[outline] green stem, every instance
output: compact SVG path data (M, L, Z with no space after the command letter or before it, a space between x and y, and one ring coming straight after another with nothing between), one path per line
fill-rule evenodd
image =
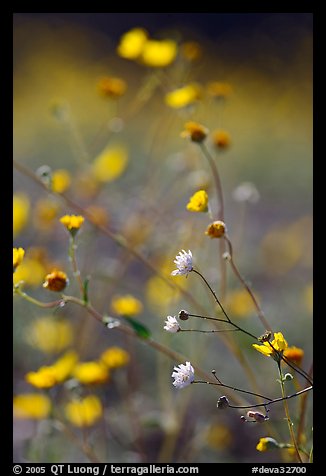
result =
M18 295L27 301L39 307L44 308L53 308L59 306L63 303L62 299L61 299L47 303L42 302L30 296L24 292L18 287L14 289L14 293Z
M289 430L293 445L295 449L297 458L300 463L302 463L302 460L299 451L293 428L293 424L291 419L290 416L288 405L285 393L283 377L281 366L280 362L278 362L278 368L280 379L280 383L282 396L283 400L284 408L288 425Z
M76 256L76 252L77 246L74 236L70 236L69 247L69 259L71 262L72 266L73 274L76 279L82 296L84 296L84 288L77 262Z

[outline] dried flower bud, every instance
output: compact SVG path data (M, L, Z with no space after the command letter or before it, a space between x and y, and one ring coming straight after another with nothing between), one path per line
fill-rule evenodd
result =
M220 238L224 236L227 230L226 231L226 226L224 222L219 220L215 221L208 226L206 232L204 233L212 238Z
M226 396L222 396L218 399L217 404L217 408L220 409L224 409L228 407L229 406L229 402Z
M182 320L188 320L189 316L189 313L187 311L183 310L181 310L178 314L179 319Z
M270 340L272 333L271 331L266 331L264 334L257 338L261 342L268 342Z
M256 422L261 423L262 423L270 418L268 416L256 411L248 411L247 414L247 418L253 418Z
M66 274L61 271L55 270L48 274L45 278L45 282L43 283L43 287L46 288L51 291L58 292L62 291L67 285L68 285L69 281Z

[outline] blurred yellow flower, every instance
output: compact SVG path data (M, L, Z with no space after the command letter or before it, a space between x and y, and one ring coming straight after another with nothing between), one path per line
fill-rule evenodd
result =
M182 108L194 103L196 101L201 98L201 87L196 83L191 83L189 84L169 92L165 96L165 102L169 107L177 109Z
M28 220L30 207L30 203L28 198L25 194L21 193L13 194L13 236L16 237L23 230L26 225Z
M288 347L288 344L283 335L281 332L276 332L278 333L274 333L274 338L270 345L269 341L263 342L262 345L254 344L251 345L258 351L264 355L268 357L272 357L275 361L280 361L279 353L283 353Z
M206 438L208 445L214 449L223 450L228 448L232 442L232 434L230 430L226 425L222 424L214 424L209 427L207 433Z
M304 350L295 346L291 346L291 347L286 348L283 353L284 357L285 357L290 361L295 363L300 366L303 358L304 356Z
M92 361L87 362L81 362L77 364L73 370L73 377L77 379L80 383L85 384L100 384L105 382L109 379L109 374L107 368L100 362Z
M226 231L226 226L224 222L219 220L212 222L207 228L205 232L205 234L209 236L211 238L220 238L225 235Z
M202 49L198 42L193 41L189 41L182 44L181 44L180 48L180 52L184 58L188 60L189 61L194 61L198 60L201 57L202 53Z
M13 400L13 409L14 417L20 419L33 419L40 420L46 418L49 414L51 410L51 403L50 399L46 396L41 394L33 393L24 394L16 395Z
M126 82L122 78L114 77L107 76L102 78L98 81L97 86L98 91L102 96L107 97L114 99L121 97L125 93L127 86Z
M57 292L61 292L68 285L69 281L67 275L62 271L57 270L53 270L52 272L46 275L45 280L43 284L43 287L51 291Z
M32 385L37 388L42 388L42 389L54 387L58 383L55 370L52 366L44 366L39 369L35 372L28 372L25 376L25 380Z
M71 179L70 175L68 171L64 169L59 169L52 172L52 180L51 185L52 191L56 192L57 193L62 193L68 189L71 183Z
M92 174L95 179L100 182L109 182L113 181L117 179L122 175L126 168L128 161L128 154L127 150L124 146L120 145L109 145L97 156L92 165Z
M141 301L129 294L128 295L118 296L113 296L111 303L111 309L117 314L123 316L131 317L137 315L142 312L143 308Z
M86 208L86 210L91 216L94 223L98 225L106 227L108 225L109 221L109 215L106 209L103 207L96 205L91 205Z
M74 425L78 427L87 427L92 425L102 416L103 412L103 408L101 402L97 396L93 395L89 395L81 400L75 399L71 401L65 406L65 410L66 418Z
M21 248L13 248L13 272L22 262L25 254L25 250L24 249L20 247Z
M234 290L229 293L227 301L228 301L228 309L231 316L238 317L244 317L249 316L255 312L255 307L253 302L248 292L244 289L240 289L238 290ZM255 296L258 301L257 294Z
M36 202L33 212L34 223L36 228L43 231L51 230L52 227L56 222L57 217L61 206L50 198L44 198L46 199L41 199Z
M231 138L230 134L227 131L220 129L215 131L212 134L212 141L215 146L219 149L226 149L230 146L231 142Z
M212 81L207 84L207 92L212 96L218 99L224 99L231 95L233 93L233 89L231 85L229 83L225 82Z
M60 352L66 348L72 343L73 337L73 329L71 325L68 321L61 319L60 320L49 317L44 317L36 320L29 326L26 332L26 339L29 344L47 354L57 353Z
M112 369L121 367L127 365L130 359L129 353L127 352L123 349L119 347L114 346L107 349L101 354L100 359L109 369Z
M52 366L55 370L57 382L60 383L64 381L69 377L70 377L75 366L78 360L78 354L74 351L70 350L72 351L67 351L63 356L58 359L57 360Z
M38 287L42 282L46 271L43 263L38 260L38 259L31 256L26 256L23 261L13 275L13 280L14 284L18 284L20 281L24 281L24 284L30 286L34 287Z
M143 50L143 47L148 38L148 34L145 29L139 28L135 28L125 33L121 38L120 42L117 48L117 53L122 57L128 59L137 59L141 54Z
M180 291L176 288L171 287L168 283L158 276L153 276L147 280L145 291L146 295L146 299L151 309L155 312L159 312L163 314L167 314L168 310L172 303L176 303L180 296ZM181 280L180 285L184 282L187 280Z
M25 380L29 383L37 388L50 388L62 382L68 378L76 364L77 360L77 355L74 351L70 351L65 354L53 364L50 366L45 366L41 367L35 372L28 372L25 376Z
M171 64L175 60L177 53L177 46L176 42L172 40L167 39L165 40L148 40L144 43L141 55L141 59L143 63L147 66L152 67L165 67Z
M190 197L189 202L186 207L188 211L195 212L207 212L208 210L208 196L206 191L204 190L199 190L194 194Z
M181 137L184 138L188 138L192 141L198 143L200 143L204 141L207 136L208 132L208 129L204 126L198 123L191 121L188 122L184 124L184 131L181 132Z
M62 217L61 216L60 221L67 229L69 231L73 234L76 233L84 222L84 217L79 215L66 215Z

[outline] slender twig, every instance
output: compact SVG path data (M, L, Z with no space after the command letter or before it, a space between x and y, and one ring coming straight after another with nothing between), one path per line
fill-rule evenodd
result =
M209 152L205 144L202 142L200 145L202 151L208 162L211 169L215 185L218 200L218 204L219 208L218 211L217 216L219 220L224 221L224 202L222 186L220 177L216 163L214 159ZM220 292L221 296L224 297L226 291L227 269L225 261L223 258L223 255L225 251L225 244L221 239L219 242L219 253L221 273Z
M278 402L291 399L311 390L312 390L313 386L311 386L302 390L290 395L273 399L270 401L264 403L247 406L227 405L231 408L242 409L248 409L252 408L265 407Z
M200 276L207 286L214 297L214 298L221 309L226 318L228 323L233 326L240 331L248 335L256 340L258 340L256 336L255 336L251 333L245 330L233 322L231 320L227 314L224 308L217 297L216 294L206 279L200 272L193 268L192 272L194 272Z
M285 393L283 376L280 362L278 362L278 368L280 379L280 383L283 401L284 407L285 412L289 430L292 442L294 446L298 461L302 464L302 460L299 451L298 446L294 432L293 428L293 424L290 415L287 400L285 397Z
M192 384L197 383L201 383L218 386L231 389L239 392L248 394L262 398L272 403L273 399L257 393L245 390L232 386L227 385L222 383L211 382L196 380L197 381L193 381Z

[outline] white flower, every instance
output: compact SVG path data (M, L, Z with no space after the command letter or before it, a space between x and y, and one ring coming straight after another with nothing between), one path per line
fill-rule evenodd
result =
M183 250L175 257L177 258L173 261L177 266L177 270L172 271L171 275L173 276L186 274L186 275L193 270L192 258L192 254L190 250L188 250L188 254L185 250Z
M179 331L180 330L180 326L176 318L177 317L167 316L167 320L165 322L166 325L164 327L165 330L171 333L175 333Z
M190 362L186 362L186 364L180 364L179 366L175 366L174 369L175 370L172 374L172 378L174 378L174 380L173 385L177 388L183 388L190 384L194 381L194 370Z

